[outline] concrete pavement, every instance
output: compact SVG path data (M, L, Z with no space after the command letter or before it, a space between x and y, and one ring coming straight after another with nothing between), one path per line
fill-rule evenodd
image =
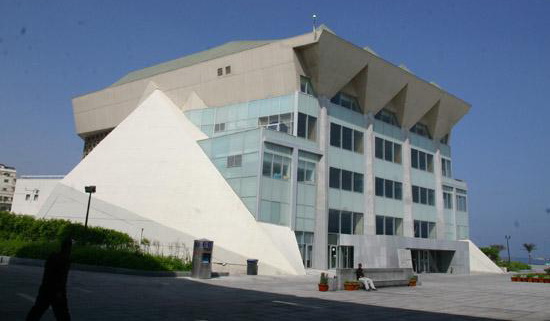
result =
M355 291L317 292L318 275L295 277L235 276L199 281L183 278L146 277L75 271L71 271L68 285L69 303L73 320L279 320L283 318L295 320L364 320L478 320L482 318L517 320L550 320L550 285L538 283L512 283L506 275L476 275L470 276L448 275L426 275L421 277L423 286L383 288L376 292ZM0 319L5 320L22 320L32 304L41 279L42 268L12 265L0 267ZM42 320L54 320L50 309Z

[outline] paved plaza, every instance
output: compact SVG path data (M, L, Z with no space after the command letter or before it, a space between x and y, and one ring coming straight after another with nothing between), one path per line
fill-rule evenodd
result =
M383 288L376 292L354 291L320 292L315 288L319 276L312 270L311 275L298 277L234 276L198 281L187 278L147 277L76 271L71 271L68 284L69 304L73 320L311 320L477 320L484 319L527 320L550 320L550 285L535 283L511 283L508 275L474 275L470 276L433 274L421 276L422 285L415 287L399 287ZM36 267L10 265L0 267L0 320L22 320L34 301L42 275L42 268ZM53 314L50 309L42 320L53 320Z

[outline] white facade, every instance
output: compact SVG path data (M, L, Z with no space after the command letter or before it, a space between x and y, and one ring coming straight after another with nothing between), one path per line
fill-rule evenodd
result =
M11 211L16 214L37 215L37 214L44 203L51 193L56 184L64 177L60 175L37 175L33 176L21 176L17 181L13 198L13 202Z

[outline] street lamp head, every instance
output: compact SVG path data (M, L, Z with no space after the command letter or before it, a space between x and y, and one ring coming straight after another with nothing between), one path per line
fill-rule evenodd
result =
M88 193L95 193L96 191L96 186L85 186L85 192Z

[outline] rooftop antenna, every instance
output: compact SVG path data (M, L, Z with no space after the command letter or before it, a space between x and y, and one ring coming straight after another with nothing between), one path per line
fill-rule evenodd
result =
M318 15L314 14L312 15L313 25L314 40L316 40L316 24L317 16Z

